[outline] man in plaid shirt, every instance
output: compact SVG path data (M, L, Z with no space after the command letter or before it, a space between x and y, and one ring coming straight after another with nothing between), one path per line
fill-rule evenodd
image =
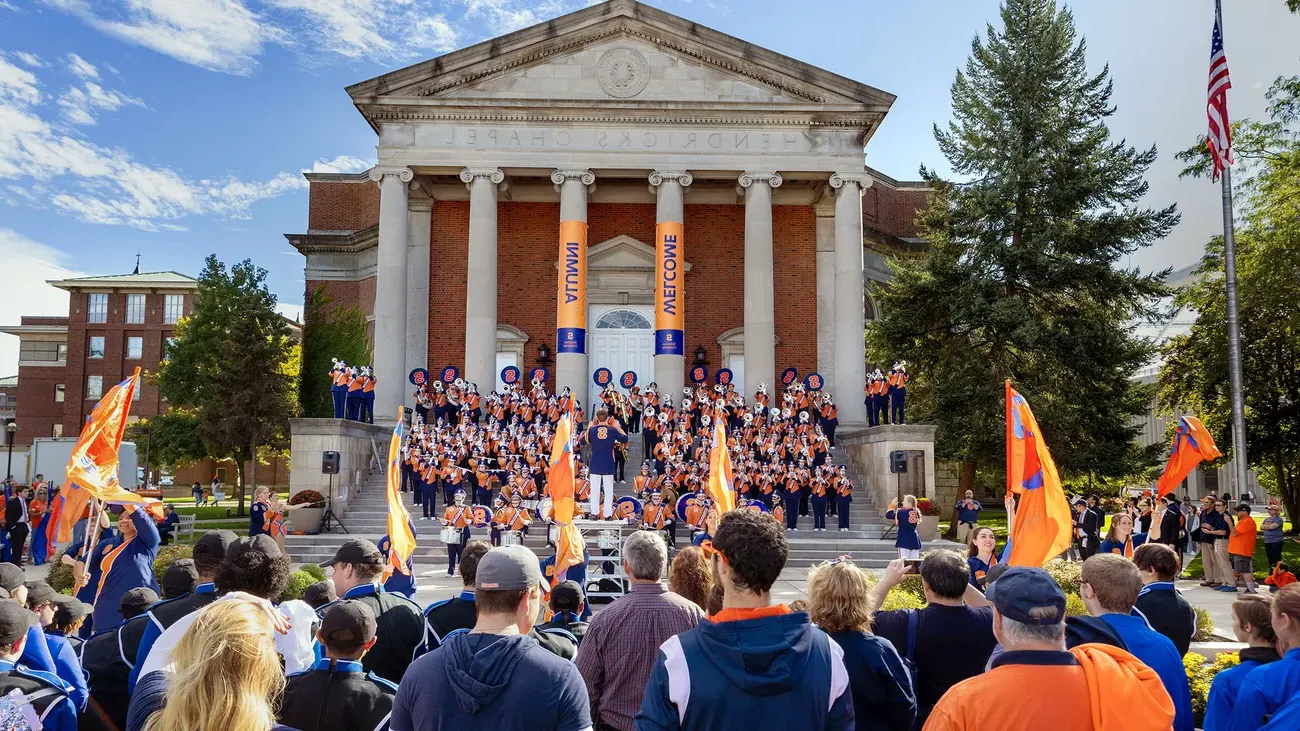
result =
M668 547L657 532L639 530L627 538L623 547L623 566L631 584L629 593L593 616L575 661L587 687L595 728L602 730L631 731L660 645L671 637L696 627L704 614L696 604L666 589L662 582L667 572Z

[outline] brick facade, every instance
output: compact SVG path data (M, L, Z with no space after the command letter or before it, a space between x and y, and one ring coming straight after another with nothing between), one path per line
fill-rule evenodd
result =
M379 187L368 179L356 182L311 181L310 185L308 219L308 229L314 231L352 231L364 229L378 224L379 210Z

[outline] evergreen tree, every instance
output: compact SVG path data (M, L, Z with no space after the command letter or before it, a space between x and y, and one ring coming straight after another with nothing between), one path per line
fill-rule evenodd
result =
M191 315L177 324L176 339L158 373L159 393L173 406L192 410L197 417L199 435L213 457L235 459L239 471L238 512L243 515L246 485L245 462L252 464L251 482L256 482L256 456L261 449L288 441L288 420L296 408L294 375L288 371L295 349L287 322L275 311L276 299L265 286L267 272L246 260L229 268L210 254L200 277Z
M964 462L963 487L971 486L977 466L1001 468L1005 455L1003 380L1008 378L1028 397L1063 476L1089 482L1134 474L1154 463L1156 451L1139 447L1137 418L1146 412L1152 391L1130 379L1154 355L1152 344L1137 335L1133 322L1163 318L1164 274L1151 275L1122 266L1125 256L1164 237L1179 220L1175 206L1153 211L1138 206L1148 187L1142 177L1157 155L1154 147L1141 151L1111 137L1105 122L1113 113L1108 69L1090 75L1071 14L1052 0L1007 0L1001 8L1002 30L990 25L952 86L954 120L934 134L957 179L949 182L923 167L921 173L936 193L918 220L932 249L926 258L893 260L894 282L878 291L884 316L870 331L871 349L876 356L906 360L916 378L922 410L939 425L939 453Z

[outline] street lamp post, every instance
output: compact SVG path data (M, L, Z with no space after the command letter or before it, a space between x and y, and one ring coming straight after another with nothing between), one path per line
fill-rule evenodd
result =
M7 477L12 475L12 455L14 442L16 437L16 433L18 429L16 422L9 422L6 427L8 452L6 474Z

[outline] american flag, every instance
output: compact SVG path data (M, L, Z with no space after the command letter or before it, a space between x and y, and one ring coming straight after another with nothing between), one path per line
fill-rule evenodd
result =
M1208 143L1212 161L1212 179L1217 181L1226 165L1234 164L1231 148L1232 139L1227 104L1227 92L1231 87L1230 75L1225 53L1221 28L1221 15L1216 12L1212 38L1207 97L1208 135Z

